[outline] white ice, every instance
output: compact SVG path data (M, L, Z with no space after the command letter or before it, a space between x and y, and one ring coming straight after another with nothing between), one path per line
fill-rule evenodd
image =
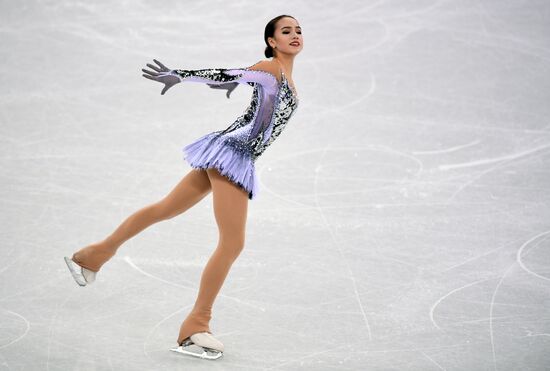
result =
M0 1L1 238L0 243L0 370L504 370L547 370L550 364L550 49L550 3L546 1L396 1L108 1ZM114 258L104 266L93 285L78 287L68 271L62 257L105 237L131 213L165 196L191 168L183 161L181 148L205 133L226 128L247 106L253 88L241 84L228 100L224 93L199 83L180 84L161 96L162 85L141 77L141 69L154 58L173 68L190 69L249 66L264 58L264 24L279 14L293 14L303 28L304 48L295 61L292 73L301 104L285 130L256 163L260 184L259 197L249 203L246 246L232 268L214 304L211 330L225 346L224 357L211 362L169 352L176 344L179 327L194 303L202 270L216 246L218 234L210 194L188 212L152 226L125 243Z

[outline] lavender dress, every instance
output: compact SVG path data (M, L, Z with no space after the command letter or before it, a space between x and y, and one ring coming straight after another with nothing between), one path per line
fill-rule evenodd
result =
M218 68L216 69L186 70L174 70L183 81L205 82L212 88L227 90L227 98L236 85L246 83L253 87L251 102L244 112L227 129L212 132L201 137L183 148L184 158L192 167L200 169L215 168L224 176L234 183L248 192L249 199L253 199L257 195L259 190L255 167L255 161L279 135L298 106L298 97L294 94L290 85L283 72L280 84L275 76L268 72L243 68L236 68L230 69Z

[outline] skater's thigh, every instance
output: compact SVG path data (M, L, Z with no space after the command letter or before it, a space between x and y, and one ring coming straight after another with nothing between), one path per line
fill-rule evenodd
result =
M204 198L211 190L211 184L208 176L204 170L196 169L192 169L188 174L184 176L178 184L158 203L158 207L162 210L160 212L165 218L170 218L180 214L188 209Z
M215 217L219 230L221 238L241 239L244 244L244 238L248 205L248 192L235 184L227 178L219 173L218 169L207 169L207 171L212 188L213 196L213 202Z

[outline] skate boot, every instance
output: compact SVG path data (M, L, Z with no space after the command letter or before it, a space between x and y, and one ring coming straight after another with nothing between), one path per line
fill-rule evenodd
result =
M79 265L71 258L65 256L64 259L73 277L77 284L81 286L85 286L94 282L97 272L92 271Z
M211 334L207 332L199 332L201 333L196 333L185 339L179 347L171 349L169 350L179 353L185 354L204 359L218 359L223 355L224 345Z
M95 281L96 275L104 264L116 254L116 249L106 243L106 241L92 244L85 247L74 253L71 258L65 257L65 261L75 280L80 286L85 286Z

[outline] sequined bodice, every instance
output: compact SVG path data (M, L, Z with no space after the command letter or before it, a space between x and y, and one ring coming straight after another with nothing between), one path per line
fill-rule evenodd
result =
M243 114L236 119L231 125L224 130L219 134L232 135L236 138L236 142L240 142L242 148L243 139L246 143L245 148L250 148L252 152L251 155L254 160L260 156L273 142L285 128L289 120L298 107L299 101L298 96L294 93L286 76L282 72L282 79L278 86L277 94L275 96L272 105L273 112L263 124L259 123L260 106L266 104L262 100L268 99L262 95L262 85L255 83L250 83L254 88L252 95L251 102ZM262 71L256 71L256 72L269 74L275 78L272 74Z
M254 157L257 157L262 154L269 145L276 139L286 126L290 118L297 108L300 99L294 93L287 79L283 72L278 97L278 103L275 104L275 109L273 115L271 126L265 133L266 140L261 144L255 147L254 153Z

